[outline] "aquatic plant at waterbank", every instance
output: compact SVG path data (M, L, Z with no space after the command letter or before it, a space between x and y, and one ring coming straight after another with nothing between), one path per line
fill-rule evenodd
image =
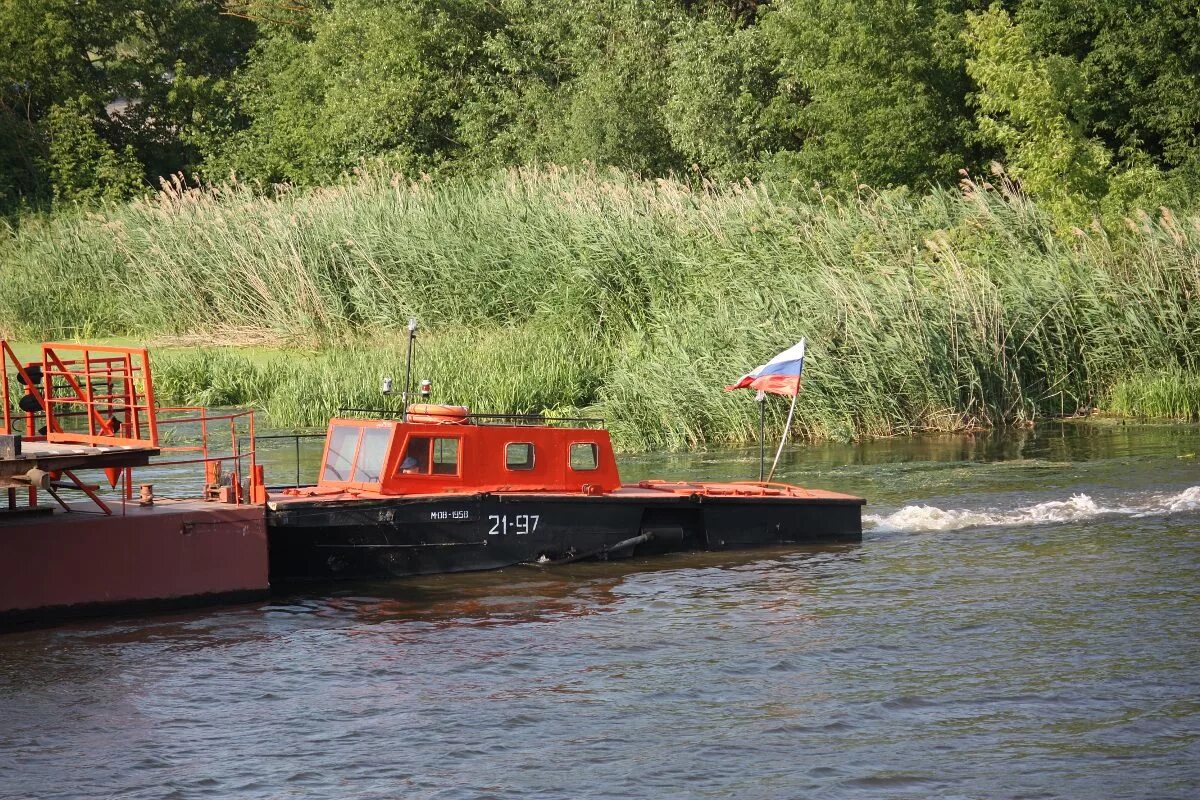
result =
M175 184L153 198L98 213L26 225L0 245L0 328L30 338L107 335L187 336L218 344L250 338L302 343L322 352L258 365L229 354L173 355L178 399L217 398L262 404L279 424L317 424L336 406L377 402L379 377L401 373L403 324L411 314L423 321L417 372L434 380L440 396L496 410L586 409L606 415L622 447L670 447L750 440L757 435L757 411L747 394L724 394L721 386L806 334L811 347L797 423L804 436L839 437L960 429L1076 412L1105 404L1113 386L1141 375L1198 370L1200 218L1163 211L1063 235L1037 205L1014 193L966 182L959 191L864 193L840 200L797 185L743 184L721 187L678 180L643 180L617 171L507 170L486 179L417 180L369 172L343 185L264 198L237 184L202 189ZM774 404L771 421L777 429L784 415Z
M1110 412L1121 415L1177 419L1200 420L1200 373L1174 367L1135 375L1118 381L1112 389L1105 407Z

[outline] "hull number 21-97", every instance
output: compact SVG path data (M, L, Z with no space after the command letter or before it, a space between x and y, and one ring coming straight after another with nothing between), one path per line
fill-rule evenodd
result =
M488 535L526 535L535 532L539 524L540 516L529 514L518 514L516 515L489 515L488 519L491 524Z

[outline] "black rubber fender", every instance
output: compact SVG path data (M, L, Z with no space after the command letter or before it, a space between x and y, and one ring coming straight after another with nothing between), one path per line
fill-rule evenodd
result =
M25 373L33 383L35 385L40 385L43 381L43 369L41 364L35 363L25 368ZM25 380L24 376L18 372L16 376L18 383L24 385L28 385Z

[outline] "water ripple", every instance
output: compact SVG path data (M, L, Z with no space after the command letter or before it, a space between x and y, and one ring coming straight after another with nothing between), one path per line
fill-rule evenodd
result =
M736 554L695 554L610 564L574 564L558 571L513 570L344 587L327 596L298 596L200 613L92 622L0 637L0 798L606 798L1143 798L1192 798L1200 785L1200 530L1195 467L1175 460L1176 447L1197 448L1190 428L1150 442L1116 430L1122 450L1114 455L1091 438L1068 446L1035 438L1005 446L1001 465L960 460L943 469L918 460L908 472L899 443L889 442L874 473L869 448L848 473L857 481L886 483L898 502L881 510L862 546L795 548ZM928 476L968 476L961 490L930 497ZM970 536L904 535L939 528ZM1128 469L1134 455L1141 485Z

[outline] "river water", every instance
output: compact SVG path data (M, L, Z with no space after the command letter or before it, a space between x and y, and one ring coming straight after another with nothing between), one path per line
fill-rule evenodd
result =
M0 636L0 797L253 798L1196 798L1200 786L1200 427L1052 423L1031 431L975 437L949 436L798 448L788 454L781 478L868 496L867 527L862 545L677 556L630 562L425 578L343 588L332 596L295 595L256 604L150 618L97 621ZM746 478L756 471L757 450L681 455L624 458L625 477Z

